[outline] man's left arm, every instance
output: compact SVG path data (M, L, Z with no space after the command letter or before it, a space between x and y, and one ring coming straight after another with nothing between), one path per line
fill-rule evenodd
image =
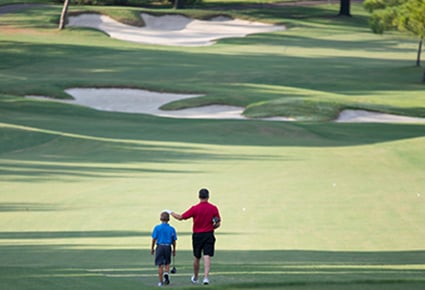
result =
M218 207L216 210L215 218L213 219L216 219L213 224L214 229L216 229L220 227L221 225L221 218L220 214L218 210Z

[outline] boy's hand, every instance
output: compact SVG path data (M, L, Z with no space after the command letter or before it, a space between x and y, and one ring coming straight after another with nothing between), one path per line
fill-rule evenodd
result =
M154 249L151 249L151 254L153 255L155 251Z

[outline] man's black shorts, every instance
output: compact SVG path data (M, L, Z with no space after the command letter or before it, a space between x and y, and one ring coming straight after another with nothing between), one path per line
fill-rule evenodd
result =
M157 245L156 249L155 258L155 264L156 266L165 265L169 265L171 261L171 246L165 245Z
M200 259L202 254L209 256L214 256L214 249L216 238L215 240L214 232L206 232L204 233L193 233L192 238L193 253L196 258Z

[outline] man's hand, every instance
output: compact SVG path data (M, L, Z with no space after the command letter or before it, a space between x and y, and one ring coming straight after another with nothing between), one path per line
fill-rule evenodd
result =
M182 215L174 212L171 212L171 217L172 215L175 219L179 220L183 220L183 219Z
M220 227L221 223L221 221L219 217L214 217L212 220L213 225L214 229L218 229L216 228Z

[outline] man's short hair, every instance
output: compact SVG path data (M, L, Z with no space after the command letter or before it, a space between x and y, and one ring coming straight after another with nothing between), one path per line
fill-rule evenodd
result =
M199 190L199 198L201 199L205 199L209 198L209 191L205 188L203 188Z

